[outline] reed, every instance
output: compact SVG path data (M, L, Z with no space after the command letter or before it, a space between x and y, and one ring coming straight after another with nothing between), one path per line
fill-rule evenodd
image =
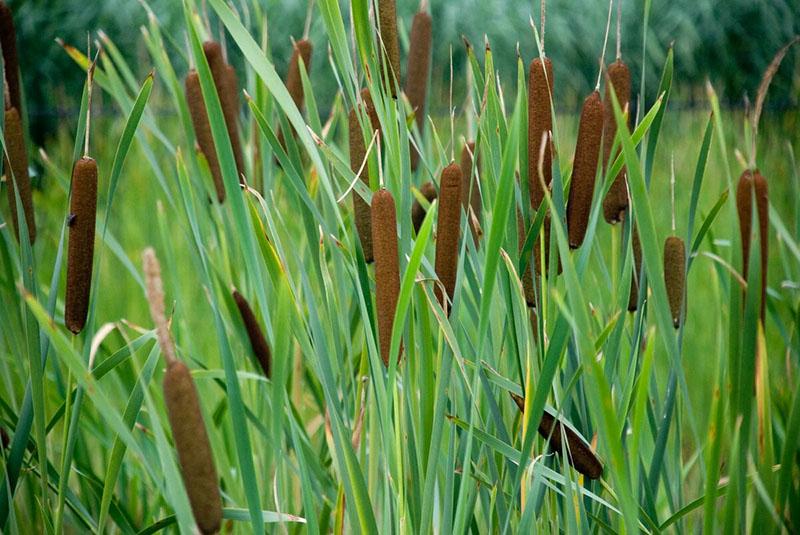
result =
M683 240L675 236L670 236L665 240L664 249L664 277L668 300L674 326L677 330L681 323L684 309L684 304L686 284L686 273L685 269L686 265L685 246Z
M400 57L397 26L396 4L395 0L378 0L379 30L379 49L385 52L380 56L385 58L383 64L388 71L389 90L393 98L396 98L396 90L397 84L400 78Z
M553 72L552 63L549 58L544 58L544 62L538 57L531 61L529 69L528 110L528 176L531 205L534 210L538 209L544 197L544 187L549 187L552 179L552 127L551 100L553 93ZM541 149L541 143L546 134L547 138L543 153ZM540 166L542 170L542 177L538 176Z
M366 146L356 108L350 111L348 119L350 161L351 169L357 175L363 163L363 169L358 176L368 188L370 183L368 163L364 161L366 156ZM366 262L370 263L374 260L372 239L370 207L357 192L353 191L352 195L356 229L359 237ZM359 104L369 117L372 130L380 130L380 125L368 89L363 89L361 93L361 103Z
M185 82L186 96L189 110L198 145L208 164L212 176L219 203L225 202L226 195L224 184L207 113L204 103L198 73L192 68L187 75Z
M426 11L419 11L414 15L410 32L405 87L404 89L415 115L418 130L421 136L424 130L427 92L430 69L432 42L432 18ZM413 144L410 148L410 161L412 171L417 169L419 161L419 154Z
M551 450L561 456L563 450L562 433L567 437L567 445L568 461L577 471L590 479L599 479L603 472L603 465L591 448L580 436L567 426L562 424L555 416L545 409L537 429L541 437L548 441ZM525 398L511 393L513 399L521 413L524 413Z
M602 139L604 118L604 111L599 92L595 90L584 101L581 114L575 152L572 176L567 205L567 223L569 243L570 248L575 249L581 246L586 234L591 208L595 185L595 180Z
M207 431L201 412L197 391L189 369L177 356L165 315L163 288L158 260L153 249L148 247L143 254L146 293L151 316L156 326L157 339L167 365L163 381L163 389L168 418L178 456L181 474L193 514L199 530L205 534L216 533L220 528L222 517L222 502L218 484L218 479Z
M30 244L34 243L36 236L36 228L32 197L31 184L28 169L28 160L21 118L17 108L12 107L5 110L5 128L4 132L7 154L4 165L7 182L7 192L11 219L17 240L19 240L19 227L16 196L18 190L27 227Z
M461 204L467 215L467 220L469 223L475 245L477 246L482 232L480 225L480 221L482 206L482 201L477 178L480 165L480 158L476 153L476 146L475 142L469 142L464 145L461 154L460 166L462 174L461 189Z
M426 209L422 205L416 198L413 199L411 213L412 223L416 233L418 233L421 226L427 213ZM430 203L437 198L437 191L435 185L430 180L421 186L419 190L423 197Z
M642 272L642 261L641 244L636 226L634 224L632 234L631 243L633 258L632 276L630 290L629 294L628 311L632 312L636 311L638 307L639 287L639 282Z
M262 329L249 303L246 299L238 290L234 289L232 293L234 299L245 327L253 354L260 367L265 377L271 378L271 351Z
M11 10L2 0L0 0L0 47L2 50L6 84L8 88L10 107L22 111L21 91L19 75L19 61L17 48L15 27Z
M736 201L742 247L742 276L746 281L748 277L750 253L752 241L753 198L755 197L756 214L758 223L761 279L761 317L763 322L765 315L768 263L768 227L769 223L768 214L768 188L766 180L757 169L753 171L745 170L741 175L737 184L736 195Z
M225 63L221 46L217 41L205 41L203 45L204 54L209 66L223 113L240 180L244 171L244 163L241 142L239 135L238 118L239 112L238 81L234 69Z
M460 233L460 201L462 174L459 165L452 163L442 170L440 185L435 258L435 271L439 280L445 291L445 295L438 284L435 289L435 295L444 309L448 298L451 303L454 295L457 276L458 254L458 249Z
M617 125L611 100L611 91L613 90L621 109L626 110L629 106L631 94L631 81L630 72L627 66L621 59L618 59L607 68L607 77L605 89L605 113L603 139L603 167L607 170L614 139L617 131ZM603 212L605 220L612 225L622 220L625 212L628 208L628 192L625 166L623 167L616 176L603 202Z
M398 244L395 202L390 192L385 189L380 189L372 196L371 213L371 221L373 248L375 259L376 301L378 332L381 357L385 365L389 366L391 338L400 287ZM401 353L397 355L399 361Z
M98 171L96 161L90 157L84 156L76 162L73 169L70 205L70 212L68 218L69 235L68 240L67 272L65 302L65 324L72 333L77 334L84 328L88 312L92 277L95 233Z

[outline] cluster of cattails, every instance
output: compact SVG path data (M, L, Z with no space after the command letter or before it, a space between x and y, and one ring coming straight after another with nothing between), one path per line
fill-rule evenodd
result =
M261 369L265 377L271 378L271 350L261 327L249 303L246 299L238 290L234 289L232 294L245 327L253 354Z
M88 313L92 280L98 181L98 169L96 161L88 156L83 156L73 166L70 208L68 219L69 234L68 239L67 272L65 303L65 323L68 329L76 335L84 328Z
M452 302L457 276L459 237L460 239L461 183L463 178L460 167L456 163L452 163L442 170L440 184L435 259L435 271L441 285L436 286L435 293L441 305L445 307L448 301Z
M7 190L11 219L17 240L19 237L19 225L16 196L19 195L27 227L30 244L35 241L36 229L30 179L28 171L28 160L21 114L22 107L19 74L19 62L16 43L16 33L12 14L10 8L0 0L0 44L3 56L5 81L4 108L4 132L7 154L4 158L4 166L7 184Z
M366 146L359 119L359 112L357 108L353 108L349 114L349 146L351 170L369 187L370 181L368 166L366 159ZM370 207L355 190L353 198L355 221L357 231L366 262L373 262L373 254ZM361 91L361 100L359 107L366 115L369 120L370 131L380 131L380 124L369 92L366 88Z
M226 63L219 42L208 41L203 44L204 54L212 75L229 136L239 177L244 173L244 162L238 124L239 106L238 80L234 68ZM186 97L199 149L208 163L219 202L224 202L226 195L220 164L217 154L198 74L195 69L191 69L185 80Z
M763 322L765 313L768 263L768 189L766 180L758 169L752 171L748 169L743 172L737 184L736 195L736 201L742 248L742 276L746 281L748 277L751 246L752 238L753 204L755 201L755 214L758 226L760 254L761 296L761 317Z
M567 442L568 461L577 471L590 479L599 479L603 472L603 465L591 448L580 436L567 426L562 424L557 418L545 409L538 426L538 432L549 444L552 450L558 454L562 453L562 434L566 436ZM524 413L525 398L512 393L512 397L520 411Z
M300 70L300 60L309 74L311 67L311 60L313 49L312 43L307 39L303 39L293 43L293 52L289 64L286 78L285 85L289 94L297 108L302 112L304 105L304 92L302 84L302 78ZM285 141L283 131L279 129L277 137L281 146L285 147Z
M406 80L404 90L411 106L414 111L417 127L421 135L424 129L427 90L430 67L432 39L432 22L431 17L426 11L420 10L414 16L409 37L409 47L407 65ZM411 170L416 170L419 162L419 153L412 145L410 155Z
M385 365L389 366L391 337L400 288L397 227L396 222L396 211L394 199L389 191L385 189L381 189L372 196L371 211L371 225L373 249L375 261L376 297L377 320L380 354Z
M200 407L197 391L189 369L176 355L164 311L164 298L159 264L154 251L148 247L143 255L147 297L152 318L156 326L157 339L167 365L163 381L164 398L174 442L177 451L181 474L194 517L200 532L206 534L219 532L222 516L222 502L212 450Z

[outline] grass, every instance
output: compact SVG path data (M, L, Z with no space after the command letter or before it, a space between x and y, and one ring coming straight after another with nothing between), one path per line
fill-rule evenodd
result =
M145 297L141 251L153 245L161 262L167 312L178 356L192 370L220 481L224 527L237 532L448 532L614 531L798 529L800 405L797 321L800 221L795 110L783 117L765 116L758 135L756 160L770 187L769 297L765 324L760 325L758 235L754 232L747 293L740 290L741 252L733 181L742 171L736 151L749 155L749 133L741 112L720 109L712 89L702 110L673 110L667 96L640 109L636 130L617 135L621 156L596 186L584 246L570 252L563 220L578 119L573 113L555 116L553 188L538 212L531 212L527 184L527 59L518 61L515 86L497 86L491 49L480 62L468 48L474 108L457 106L455 118L433 117L420 135L410 133L410 108L388 96L379 79L358 77L365 64L380 72L366 1L352 1L353 52L341 4L322 0L313 13L325 28L331 61L314 58L315 70L324 65L340 85L329 114L322 115L305 69L300 72L307 112L301 115L269 57L257 2L241 20L221 0L208 0L209 16L226 26L228 52L247 64L239 77L247 93L240 117L248 189L241 190L224 114L201 46L208 33L193 2L185 3L185 39L164 44L156 12L142 36L156 75L138 78L118 53L101 56L94 88L119 109L119 116L92 120L90 148L99 166L98 232L89 317L84 333L73 337L62 324L69 175L83 142L84 121L29 157L45 169L34 195L38 233L35 247L15 239L9 220L0 230L0 423L13 441L3 452L4 474L20 471L12 496L9 478L0 505L6 532L46 531L192 532L194 520L177 459L160 384L165 376ZM437 298L435 267L437 200L417 233L411 225L412 188L434 180L472 138L480 161L482 237L476 243L461 217L455 290L447 308ZM390 191L396 202L400 287L387 358L382 359L377 331L374 267L365 261L349 198L355 193L368 202L380 183ZM630 224L606 225L600 199L624 163L645 265L637 313L627 313L632 258ZM197 155L182 84L186 63L180 54L196 65L227 196L218 204L207 165ZM675 160L675 231L689 252L685 321L675 330L664 280L663 243L672 232L669 173ZM356 179L348 158L348 116L363 85L373 97L382 132L368 153L370 185ZM271 349L271 377L265 377L255 360L231 287L246 295ZM585 479L566 462L573 433L592 445L605 467L600 481ZM534 258L533 247L550 247L549 273L538 282L536 312L527 308L519 275ZM545 409L571 431L559 455L551 455L537 429ZM422 150L419 168L411 173L409 135ZM549 209L550 244L536 239ZM667 62L663 88L679 84ZM75 48L66 50L82 69L88 62ZM516 209L527 223L519 241ZM621 108L613 101L614 120L624 125ZM523 413L509 394L525 397Z

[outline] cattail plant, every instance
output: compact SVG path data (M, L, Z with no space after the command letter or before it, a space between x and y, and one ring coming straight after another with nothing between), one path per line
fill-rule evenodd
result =
M615 136L617 131L617 125L611 100L611 91L613 90L620 107L624 110L629 107L631 92L631 81L630 72L627 65L618 57L607 69L607 80L605 90L605 114L603 140L604 157L603 162L604 169L607 169ZM628 208L628 192L625 166L623 167L616 176L603 202L603 211L605 220L609 223L613 224L621 221Z
M482 202L477 178L480 165L480 159L475 153L477 145L473 142L467 142L462 149L460 164L462 174L461 189L461 204L466 213L474 241L477 246L481 233L480 222L480 218L482 207Z
M239 177L244 173L244 163L241 142L239 136L238 117L239 113L238 82L234 71L225 61L220 43L214 41L205 41L203 45L204 54L209 65L224 117L232 148Z
M400 57L397 27L396 0L378 0L379 32L379 50L383 51L381 57L385 58L382 64L384 69L388 71L389 90L393 98L396 98L396 86L400 76Z
M544 188L549 186L552 179L552 146L551 137L552 127L551 100L553 92L553 69L551 60L547 57L541 58L537 57L531 61L529 69L528 110L528 176L531 205L534 210L538 209L544 197ZM538 175L540 167L542 171L542 176ZM544 150L541 149L544 141Z
M746 281L749 273L749 263L752 237L753 197L755 197L755 204L759 235L761 280L761 316L763 321L765 313L767 280L768 262L768 187L766 181L757 168L753 171L745 170L741 175L737 184L736 195L736 200L742 248L742 276Z
M98 177L97 161L85 155L76 162L73 169L70 205L70 212L68 218L69 235L68 242L67 271L65 303L65 324L72 333L77 334L84 328L88 313L93 265Z
M628 310L630 312L636 311L638 307L639 289L639 282L642 272L642 259L641 244L637 228L634 224L632 231L631 243L633 258L633 263L631 284L629 293Z
M220 528L222 516L222 503L211 446L201 411L197 391L189 369L177 356L165 316L164 297L159 263L152 248L148 248L142 253L146 283L146 293L151 315L156 327L157 339L167 365L163 383L164 398L179 462L181 474L195 520L200 531L205 534L216 533Z
M590 479L597 479L601 477L603 470L603 465L591 448L580 436L567 426L563 424L545 408L538 426L538 432L549 444L552 450L560 455L563 449L562 442L562 433L566 435L567 441L568 462L579 472ZM524 413L525 398L512 393L511 395L521 413Z
M414 15L409 38L409 46L405 87L405 92L411 106L414 111L417 127L421 136L424 129L426 105L426 97L430 68L432 41L432 19L421 4L419 11ZM416 170L419 160L419 153L412 144L410 152L411 170Z
M683 240L675 236L671 236L666 239L664 246L664 276L668 300L674 327L677 329L680 325L684 307L684 302L686 278L686 274L685 269L686 265L685 246Z
M219 203L224 202L226 195L219 162L217 155L208 117L203 98L198 73L192 68L187 75L185 82L186 97L199 149L207 161L213 180Z
M351 170L369 187L370 181L368 164L365 160L366 156L366 146L356 108L349 112L349 145ZM370 263L374 260L373 252L370 207L358 193L354 190L353 199L355 221L356 227L366 262ZM372 131L378 130L380 133L380 124L368 90L366 88L361 91L361 103L359 104L366 113L369 118Z
M300 69L300 59L302 61L308 74L311 68L311 58L313 50L313 44L307 39L303 39L293 43L293 52L290 60L285 83L287 90L298 109L302 112L304 105L304 94ZM281 146L285 147L284 133L279 128L277 136Z
M412 204L411 214L412 223L416 233L418 233L421 226L427 213L426 209L422 205L415 197ZM421 186L419 190L423 197L430 203L437 198L437 191L435 185L430 180Z
M238 290L234 289L232 294L240 314L246 330L255 359L259 364L266 378L271 378L271 351L260 325L249 303L245 298Z
M0 0L0 46L2 49L5 78L5 83L8 88L10 107L15 108L19 113L22 109L20 79L19 78L19 63L16 40L16 32L12 12L5 2Z
M371 207L371 224L373 249L375 260L376 298L377 319L380 353L384 364L388 367L389 363L391 339L395 313L400 290L399 262L398 257L398 245L395 202L390 192L382 188L373 195Z
M567 221L569 244L570 248L578 248L582 244L586 234L594 190L603 129L604 115L603 105L599 93L596 89L585 99L582 109L575 152L572 176L567 207Z
M440 303L444 308L448 298L452 303L457 275L459 237L460 237L460 201L462 174L459 165L452 163L442 170L440 185L435 258L435 270L438 278L446 293L445 295L438 284L435 289L435 293Z
M29 239L31 244L35 241L36 233L35 214L34 214L30 179L28 172L28 160L21 118L17 108L11 107L5 109L5 128L4 132L7 154L4 165L7 181L7 190L11 219L16 237L19 241L19 230L16 193L18 191L28 231Z

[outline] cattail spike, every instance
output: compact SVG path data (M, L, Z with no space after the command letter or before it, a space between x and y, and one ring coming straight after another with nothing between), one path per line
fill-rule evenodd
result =
M238 124L239 107L238 88L238 81L234 70L227 65L223 56L221 45L215 41L205 41L202 46L213 78L225 121L235 159L237 170L241 181L241 176L244 172L244 163Z
M642 271L642 261L641 244L637 228L634 224L632 232L631 243L633 258L633 271L629 295L628 310L630 312L636 311L638 307L639 289L639 281Z
M226 195L219 162L216 151L208 117L203 98L198 73L193 69L188 72L185 82L186 97L198 145L208 164L213 180L219 203L224 202Z
M605 92L605 114L603 140L604 157L603 162L603 168L607 170L612 147L617 130L617 125L611 98L612 86L620 107L624 110L629 107L631 92L631 81L630 72L626 64L618 59L608 67ZM621 221L628 208L628 193L625 167L623 167L615 178L603 202L604 217L607 222L613 224Z
M446 291L446 295L442 294L440 287L436 285L435 292L440 304L444 307L448 299L452 302L455 291L455 285L457 277L458 251L460 232L460 201L462 174L459 166L453 162L442 171L440 186L435 259L435 270L439 280Z
M599 92L595 90L585 99L581 113L573 167L572 177L567 206L567 223L570 248L578 248L583 242L587 229L594 191L596 174L602 139L604 113L603 104L600 98Z
M88 312L93 264L97 194L97 164L93 158L83 157L75 163L72 178L72 190L68 223L69 228L66 293L65 298L65 324L72 333L77 334L84 328Z
M416 198L414 198L411 211L412 223L416 232L418 233L421 226L427 213L426 209L420 203ZM435 185L430 181L423 184L420 188L420 192L429 203L437 198L437 191Z
M684 309L684 302L686 279L685 269L686 265L685 248L683 240L675 236L671 236L666 239L664 246L664 275L669 305L673 321L673 324L676 329L680 326Z
M424 129L426 105L426 98L430 66L432 39L432 22L431 17L427 12L418 11L413 18L409 40L410 44L408 54L405 91L415 115L417 126L421 136ZM411 149L411 170L416 170L419 160L419 154L412 144Z
M552 178L552 145L550 141L545 142L544 151L541 151L542 140L545 136L549 137L553 129L551 107L551 98L553 94L553 71L551 59L545 58L543 64L541 59L537 57L531 61L529 71L528 106L529 111L528 122L528 176L531 205L536 211L544 198L544 187L549 186ZM539 176L539 169L542 169L542 177Z
M358 173L364 163L363 169L359 177L369 189L370 181L368 166L364 160L366 156L366 147L356 109L354 107L349 114L349 138L350 160L351 169L354 173ZM369 206L358 193L353 191L353 201L356 227L367 264L374 260L372 243L371 218ZM361 102L358 106L363 106L370 120L371 129L380 131L380 124L368 90L364 89L361 93Z
M461 189L461 204L467 215L467 219L469 223L475 245L477 246L481 234L480 223L482 204L478 179L478 172L480 165L480 160L479 156L476 163L476 146L475 142L467 142L462 149L460 165L462 174Z
M385 189L381 189L372 196L371 215L372 239L375 259L376 301L379 342L381 357L385 365L389 366L391 338L400 287L396 214L395 202L390 192Z
M238 290L233 289L233 297L239 311L247 333L254 356L259 364L266 378L271 378L271 351L260 325L251 307L246 299L241 294Z
M0 0L0 47L2 49L5 77L5 84L8 88L9 98L9 103L6 107L16 108L19 112L22 109L20 79L19 78L19 63L16 39L16 34L15 27L11 10L2 0Z
M36 236L36 228L30 179L28 171L28 160L21 118L17 108L12 107L5 110L5 129L4 133L7 153L7 158L4 158L4 165L7 182L7 191L10 210L10 216L17 240L19 240L19 227L16 196L16 191L18 191L28 231L30 244L34 243Z
M310 74L313 46L311 42L306 39L293 42L293 50L288 69L286 78L285 85L293 101L302 114L304 106L304 93L302 83L302 77L300 71L300 62L301 58L306 70L307 74ZM283 131L279 128L277 134L278 141L285 149L285 140Z
M379 32L379 50L383 51L381 57L386 58L382 64L388 72L388 79L390 87L390 93L393 98L396 98L396 85L400 78L400 57L397 28L396 4L395 0L378 0Z
M742 247L742 277L747 281L749 270L749 263L752 238L753 200L754 195L755 199L759 236L761 277L761 317L763 322L765 315L768 261L768 191L767 182L758 169L754 171L746 170L741 175L737 185L736 196L737 209Z

